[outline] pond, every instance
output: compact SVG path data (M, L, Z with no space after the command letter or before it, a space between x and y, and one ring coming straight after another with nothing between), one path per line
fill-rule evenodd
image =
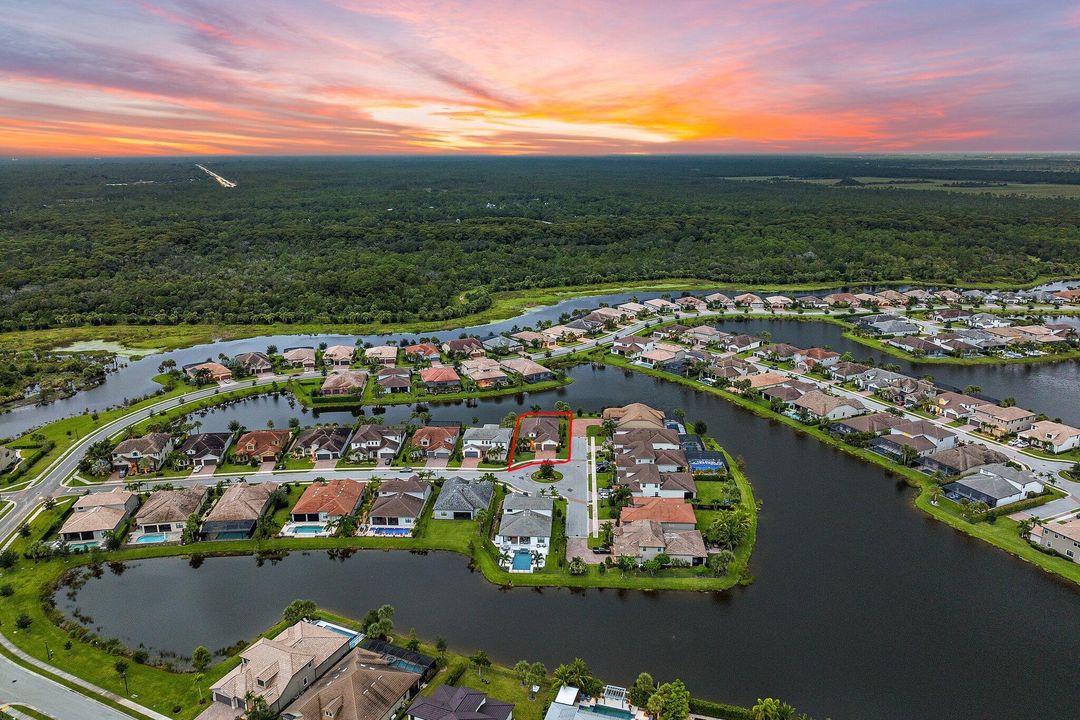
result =
M300 596L355 618L383 602L395 605L398 633L414 627L422 637L442 635L458 650L484 649L497 661L542 660L550 667L580 655L607 681L626 686L644 669L661 679L681 677L698 696L745 704L765 695L779 696L819 718L855 719L1072 717L1080 701L1080 685L1075 682L1073 645L1080 636L1077 590L1008 555L930 519L912 506L912 491L886 473L717 398L641 375L584 366L572 369L573 384L547 394L545 406L559 398L588 409L637 400L707 422L708 432L744 461L762 508L750 586L719 594L499 589L468 569L466 558L450 554L365 551L341 562L321 552L299 553L260 567L251 557L206 559L197 570L180 558L133 562L124 573L90 580L73 601L59 594L61 609L88 614L104 636L188 655L198 643L216 650L271 626L287 603ZM489 409L459 407L459 420ZM505 410L492 402L494 417Z

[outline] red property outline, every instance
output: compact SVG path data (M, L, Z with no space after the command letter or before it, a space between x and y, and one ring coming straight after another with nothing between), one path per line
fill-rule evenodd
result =
M573 423L573 411L531 411L518 415L516 421L509 451L507 470L518 470L549 463L555 465L569 463L572 457ZM513 461L521 420L529 416L536 417L546 416L563 417L568 419L567 440L567 457L563 459L541 460L532 460L515 467Z

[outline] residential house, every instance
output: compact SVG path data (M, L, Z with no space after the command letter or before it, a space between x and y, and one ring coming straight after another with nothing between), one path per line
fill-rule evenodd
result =
M690 296L684 296L679 298L676 298L674 302L685 311L696 312L703 312L708 310L708 304L704 301L696 297Z
M423 678L422 674L413 671L412 666L357 646L337 664L282 712L280 720L393 720L419 690Z
M341 370L330 373L323 382L320 389L321 394L331 396L350 395L358 395L363 393L367 381L368 375L365 371Z
M152 492L135 515L132 539L147 535L163 535L162 542L175 542L181 540L189 517L193 515L198 517L206 505L209 495L209 486L197 485L170 490L157 490Z
M664 531L661 523L647 520L638 520L625 523L614 529L614 541L613 554L617 557L633 557L639 565L654 559L660 555L666 555L669 559L695 565L703 564L707 557L707 552L701 533L694 529L668 532Z
M670 369L685 360L685 349L680 346L664 343L654 343L651 348L639 354L635 360L635 364L656 369Z
M309 458L315 461L325 461L342 459L348 446L352 432L350 427L332 426L328 425L302 430L298 433L290 448L290 452L297 457Z
M969 327L981 329L1000 328L1011 326L1012 322L1005 318L989 313L975 313L966 318L966 322Z
M761 338L749 335L741 334L728 337L723 339L721 344L730 352L741 353L753 350L761 346L762 342Z
M378 372L376 378L376 383L379 387L380 392L386 394L407 393L411 391L411 371L407 368L381 368Z
M680 310L680 307L676 304L663 298L654 298L644 301L644 304L654 311L663 314L668 314Z
M476 357L484 354L484 349L482 343L476 337L467 337L465 338L453 339L445 341L442 346L443 352L452 357Z
M355 355L355 346L335 345L326 348L322 354L322 358L324 365L335 367L348 367L353 363Z
M829 304L822 298L812 295L798 296L797 301L800 306L810 309L824 309L829 307Z
M191 378L196 378L201 374L205 374L212 382L224 382L232 379L232 371L227 367L218 362L209 361L190 365L184 366L183 371Z
M424 361L431 362L440 360L440 352L438 347L434 343L427 342L406 346L403 350L405 359L411 362Z
M956 435L935 424L922 420L906 421L890 429L889 433L873 439L870 444L870 448L884 455L890 456L900 461L908 461L909 455L913 458L923 457L940 450L956 447Z
M802 369L812 369L817 367L828 368L838 363L841 357L840 353L820 348L811 348L796 353L793 357L796 366Z
M925 303L933 299L933 296L927 291L921 288L916 288L902 293L906 300L907 301L913 301L920 304Z
M161 468L174 448L174 437L168 433L152 432L138 438L129 438L118 443L112 452L112 464L114 469L122 475L155 472Z
M1075 563L1080 562L1080 519L1074 518L1062 522L1042 523L1036 527L1040 531L1038 540L1039 544L1054 551ZM1036 534L1033 529L1033 539Z
M139 498L137 494L118 487L106 492L89 492L79 497L72 506L72 512L77 514L101 507L116 509L122 511L126 516L139 507Z
M906 304L907 298L897 291L889 289L876 294L878 295L880 306L902 306Z
M969 418L973 413L976 407L986 404L983 400L959 393L953 392L941 392L928 405L928 410L935 415L956 420Z
M291 367L299 367L306 371L314 371L316 368L316 352L314 348L307 347L287 348L283 353L283 358Z
M360 460L376 461L381 464L389 465L399 452L405 439L405 430L399 426L387 426L372 424L362 424L357 429L350 441L349 457Z
M260 697L272 713L279 713L348 653L350 638L338 632L307 621L301 621L289 627L272 639L261 638L240 653L240 663L210 687L214 704L222 704L228 708L214 717L226 717L232 709L238 716L245 712L252 697ZM318 720L338 720L339 716L324 716Z
M256 375L272 372L273 366L269 358L265 353L259 352L247 352L235 356L234 362L249 373Z
M417 697L407 711L406 720L513 720L513 705L490 698L482 692L465 687L455 687L447 685L439 685L430 695Z
M654 338L676 341L686 332L690 329L688 326L678 323L673 323L669 325L665 325L654 330L652 334Z
M614 421L618 429L630 428L664 428L664 413L641 403L632 403L625 406L607 408L603 410L602 417L605 421L610 420Z
M505 360L500 363L502 369L521 377L527 383L535 383L542 382L554 379L554 373L549 369L539 364L528 358L520 357Z
M631 359L636 359L644 352L652 347L654 341L652 339L636 335L629 335L614 339L612 347L612 353L624 357Z
M557 338L552 338L542 333L526 330L511 335L511 337L521 342L524 347L539 350L554 349L557 345Z
M667 428L617 428L613 435L613 446L616 453L621 453L640 447L655 450L669 449L673 450L681 448L681 443L678 433L674 430Z
M686 499L691 499L697 495L697 486L690 472L661 472L658 466L654 464L643 464L620 468L619 482L628 486L633 497L652 497Z
M176 464L181 467L192 467L193 471L198 472L202 470L204 466L216 466L225 461L227 451L231 443L233 435L227 432L220 433L200 433L189 435L185 442L180 447Z
M239 437L233 448L233 456L236 461L242 463L252 460L260 462L275 462L285 450L292 433L288 430L267 430L248 431Z
M407 531L411 533L422 514L426 503L426 498L403 492L386 492L380 487L379 492L368 513L367 522L376 534L383 534L380 529L397 529Z
M452 367L444 366L438 366L436 367L431 367L420 370L420 377L428 392L436 393L441 392L453 392L461 390L461 379L457 372Z
M951 305L959 303L963 297L960 294L954 291L946 289L933 293L937 298L943 302Z
M1044 488L1042 484L1036 481L1030 472L1016 469L1005 464L996 464L983 466L944 486L943 490L949 498L960 500L965 499L971 502L985 502L991 509L1013 503L1043 492Z
M972 422L981 430L995 437L1016 433L1030 428L1036 420L1036 413L1017 406L1004 407L992 404L984 404L975 407L971 417Z
M732 384L741 383L745 382L749 385L749 389L754 390L760 390L770 387L787 384L791 381L787 376L772 372L766 372L736 377Z
M117 536L130 513L127 504L94 504L69 515L59 530L60 539L67 544L85 548L100 546L110 534ZM136 506L138 501L136 495L135 500Z
M781 343L775 343L770 345L759 347L754 353L755 356L780 362L793 361L807 351L789 344Z
M945 354L945 349L933 342L917 337L907 337L898 339L892 339L888 341L888 344L898 348L916 356L922 356L937 357Z
M19 452L1 444L0 447L0 473L6 473L17 465L20 459Z
M880 335L898 337L918 334L921 329L917 324L904 320L890 319L886 319L871 324L867 327Z
M829 426L830 430L841 435L849 435L857 433L866 434L878 434L890 431L894 428L904 424L906 420L890 413L883 412L843 419Z
M511 440L512 432L511 428L503 428L496 424L486 424L481 427L472 427L465 430L462 437L462 453L464 458L483 459L494 461L505 459Z
M970 443L943 450L935 451L920 458L917 463L923 471L931 473L940 472L949 476L962 474L986 465L1003 464L1008 463L1008 457L1000 452L980 443Z
M545 451L556 451L563 443L561 423L559 416L541 415L528 415L519 419L517 439L519 443L534 452Z
M355 514L359 508L364 494L365 483L351 479L333 479L329 481L317 481L308 486L292 509L290 515L292 523L319 523L324 527L340 518Z
M682 334L682 341L698 346L705 346L720 342L727 334L710 325L701 325L690 328Z
M932 400L938 393L937 388L930 382L913 378L902 374L878 368L872 368L852 379L859 390L868 390L880 397L900 405L913 405L920 402Z
M413 456L432 458L448 459L455 449L460 432L460 425L427 425L415 430L410 442L414 449Z
M747 308L755 312L759 312L764 310L765 304L763 300L758 296L752 293L746 293L738 295L734 298L735 306Z
M494 335L481 341L485 351L503 355L523 352L524 346L521 341L514 338L498 335Z
M474 520L479 512L489 508L494 494L494 484L488 480L465 480L459 476L445 480L433 507L433 518L448 520Z
M757 374L762 372L754 364L733 356L723 357L704 368L701 380L704 384L726 386L736 379Z
M497 549L507 557L510 569L520 571L530 571L535 567L542 567L550 548L552 533L553 502L551 498L536 496L523 496L512 492L504 498L502 515L494 542ZM514 561L520 553L523 558L528 556L528 567L520 566Z
M368 348L364 350L364 358L365 362L386 367L391 367L395 365L397 361L398 351L397 347L389 345L380 345Z
M828 374L834 379L844 382L848 382L868 371L869 367L860 363L841 361L829 367Z
M770 309L776 311L782 311L790 309L794 302L791 298L784 296L774 295L766 297L765 299Z
M200 531L204 539L212 541L244 539L250 537L259 519L269 508L274 494L279 488L278 483L270 482L252 484L242 481L228 487L214 506L203 520Z
M551 342L557 345L559 343L574 343L587 334L586 330L578 328L574 328L567 325L555 325L540 331Z
M848 293L835 293L824 296L823 300L829 307L847 307L855 310L861 306L861 302L854 294Z
M967 319L971 317L973 313L967 310L956 308L949 308L932 311L929 315L930 320L943 323L961 321L966 322Z
M1080 429L1057 422L1047 421L1036 421L1029 428L1018 433L1018 437L1029 442L1033 445L1056 454L1068 451L1080 447Z
M692 530L696 527L696 518L693 506L681 499L657 497L643 498L633 498L630 505L622 509L620 516L620 523L625 524L639 521L659 523L662 532L674 532Z
M640 303L634 302L626 302L615 307L624 313L627 318L637 318L650 313L651 311L649 307Z
M817 420L834 421L866 413L868 410L864 404L855 399L834 396L819 390L815 390L806 393L791 403L797 412L802 412Z
M463 359L460 364L462 373L474 383L480 389L486 389L505 386L509 384L509 376L502 370L499 362L493 359L485 357Z
M734 309L736 306L734 300L722 293L713 293L706 296L704 299L709 307L714 308L721 308L727 310Z

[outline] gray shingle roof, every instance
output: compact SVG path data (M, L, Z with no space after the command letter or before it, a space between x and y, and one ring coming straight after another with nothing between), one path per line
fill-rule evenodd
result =
M489 481L479 481L471 482L459 477L454 477L445 481L434 506L434 511L462 512L479 510L490 506L494 488L493 483Z
M518 493L514 493L506 496L503 502L503 511L534 510L539 511L552 512L553 506L553 501L551 498L533 495L534 496L526 496Z
M524 510L510 514L504 514L500 525L499 534L504 536L523 537L551 537L552 531L552 517L532 510Z

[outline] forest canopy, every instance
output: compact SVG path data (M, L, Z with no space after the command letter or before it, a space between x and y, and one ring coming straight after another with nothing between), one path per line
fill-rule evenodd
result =
M1080 199L866 187L855 183L817 184L786 179L747 181L739 177L822 178L876 177L932 178L953 183L1080 183L1080 165L1075 160L937 159L686 156L665 158L228 158L205 163L238 186L223 189L186 159L6 162L0 168L0 329L123 323L395 322L448 319L484 309L498 291L616 281L693 277L747 286L789 283L866 283L907 280L950 284L996 280L1021 287L1045 276L1080 276Z

